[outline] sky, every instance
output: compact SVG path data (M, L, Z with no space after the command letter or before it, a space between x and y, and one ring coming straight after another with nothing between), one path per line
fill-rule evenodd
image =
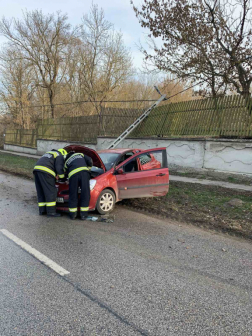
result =
M142 29L136 17L129 0L94 0L93 3L104 9L106 19L114 24L115 29L121 31L123 35L125 45L130 49L133 59L133 63L137 70L141 68L143 57L137 46L140 40L144 44L147 32ZM31 11L37 9L42 10L45 14L60 11L67 14L69 18L69 22L73 25L81 24L81 18L83 14L87 14L92 4L92 0L15 0L0 0L1 17L5 16L8 20L13 17L20 18L22 17L22 11L25 10ZM4 44L5 39L0 36L0 46ZM142 0L134 0L134 4L140 4Z

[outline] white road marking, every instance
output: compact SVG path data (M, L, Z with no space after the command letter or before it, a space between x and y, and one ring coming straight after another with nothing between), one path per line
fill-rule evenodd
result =
M50 259L29 245L5 229L1 229L0 232L18 245L23 249L32 255L44 264L60 275L63 276L70 273L66 270Z

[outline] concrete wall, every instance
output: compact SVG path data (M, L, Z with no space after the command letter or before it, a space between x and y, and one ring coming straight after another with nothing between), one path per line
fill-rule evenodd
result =
M197 141L177 140L161 139L152 138L148 139L125 139L120 145L121 148L131 148L148 149L160 147L166 147L169 166L173 168L180 167L201 168L203 167L204 153L204 141ZM106 138L98 137L97 148L98 150L107 148L114 140L110 138Z
M192 171L217 172L239 174L243 174L252 177L252 141L248 140L244 140L208 139L168 139L148 138L144 139L128 138L123 141L120 145L121 148L131 148L148 149L160 147L165 147L167 151L168 163L170 168L176 170L182 169ZM5 150L11 150L25 153L43 155L47 150L62 148L72 143L62 141L44 140L37 140L37 151L34 149L10 145L4 145ZM114 138L99 137L96 144L81 144L94 149L99 150L106 149L114 140Z
M217 142L209 141L205 143L205 151L204 164L203 168L225 172L237 173L252 174L252 142L238 141L231 141Z
M52 140L42 140L38 139L37 142L37 155L41 155L50 150L55 149L64 148L64 147L69 145L74 144L69 142ZM83 145L89 147L93 149L96 149L96 145L94 144L88 144L78 143L79 145Z
M4 144L4 150L16 152L31 154L36 155L37 153L37 149L35 148L24 147L15 145Z
M169 167L175 170L183 169L193 171L206 171L239 174L243 174L252 176L252 141L248 140L242 140L212 139L207 140L189 139L164 139L150 138L148 139L125 139L119 146L123 148L137 148L146 149L160 147L166 147ZM115 139L99 137L97 144L97 149L106 149Z

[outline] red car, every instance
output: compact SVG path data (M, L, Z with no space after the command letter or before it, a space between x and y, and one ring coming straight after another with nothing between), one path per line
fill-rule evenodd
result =
M132 198L163 196L167 194L169 189L169 174L167 161L166 148L159 148L146 150L136 149L117 149L96 151L86 147L78 145L71 145L64 148L68 152L72 151L85 154L89 156L93 159L93 166L91 170L91 178L90 182L91 198L89 206L90 210L96 210L101 214L105 214L111 212L117 202L123 199ZM58 189L57 200L57 210L62 211L68 211L69 188L67 183L55 183Z

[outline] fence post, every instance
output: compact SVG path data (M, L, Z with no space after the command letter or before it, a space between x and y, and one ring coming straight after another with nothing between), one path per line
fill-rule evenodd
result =
M101 104L100 107L100 109L98 117L98 132L97 136L100 136L105 135L105 130L103 124L103 113L105 109L104 108ZM104 134L101 133L103 130Z
M218 101L220 98L215 97L211 98L213 99L213 105L214 105L213 107L214 111L213 116L211 122L211 123L215 121L215 119L214 115L216 114L216 127L218 127L217 131L216 129L218 135L220 136L221 134L222 123L221 116L219 112Z
M219 121L219 136L225 135L227 124L225 118L225 114L223 108L224 107L228 106L229 101L228 100L228 96L223 96L225 97L221 97L217 98L217 110ZM224 126L224 130L223 128Z
M243 99L245 99L245 106L248 111L248 120L246 134L249 137L250 136L252 120L252 99L251 95L249 95Z
M170 111L171 103L170 103L165 106L168 106L168 109L167 109L163 124L162 125L159 132L157 134L158 137L163 137L163 133L162 135L164 127L164 126L166 122Z

